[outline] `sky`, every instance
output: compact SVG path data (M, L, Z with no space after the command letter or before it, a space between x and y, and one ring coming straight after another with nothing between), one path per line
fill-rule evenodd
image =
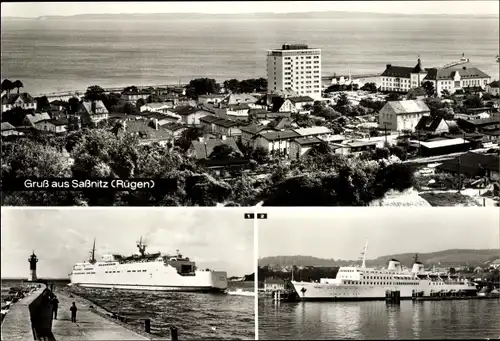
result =
M367 260L383 256L402 253L423 253L440 251L448 249L498 249L500 254L500 211L496 208L397 208L384 207L370 208L344 208L320 209L308 209L294 208L294 210L268 209L268 220L261 220L258 226L258 241L259 257L304 255L328 259L358 260L368 238Z
M158 252L174 254L178 248L180 253L194 260L199 268L209 268L213 270L227 271L229 276L241 276L254 272L254 239L253 220L245 220L243 211L236 209L229 210L225 209L163 208L72 208L22 209L2 208L1 247L1 278L27 278L29 271L28 257L34 251L38 258L37 273L40 278L67 278L73 265L77 262L87 261L94 237L96 238L97 260L105 253L117 253L127 255L138 252L136 242L142 235L149 245L146 251L151 253Z
M237 1L215 2L170 2L99 2L95 3L85 2L52 3L48 2L25 2L9 3L1 2L1 16L30 17L57 15L97 14L102 13L114 14L127 13L254 13L259 12L282 13L320 11L339 11L385 13L418 14L444 14L499 15L499 1L290 1L284 6L284 2L272 1Z

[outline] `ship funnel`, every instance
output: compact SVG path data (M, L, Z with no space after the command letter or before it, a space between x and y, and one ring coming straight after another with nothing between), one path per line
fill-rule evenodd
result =
M394 259L391 259L389 262L388 266L388 270L392 270L397 272L401 272L401 264L398 260Z
M424 266L420 261L419 263L418 255L417 253L414 257L414 263L412 268L412 272L415 273L419 273L424 271Z

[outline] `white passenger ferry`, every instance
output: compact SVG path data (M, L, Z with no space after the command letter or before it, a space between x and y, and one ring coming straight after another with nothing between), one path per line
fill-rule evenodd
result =
M177 250L177 255L163 255L159 252L151 254L146 253L146 245L141 238L137 243L140 254L136 254L126 257L117 254L103 255L100 261L95 260L95 239L89 261L75 264L70 275L70 285L97 288L124 289L162 291L189 291L204 292L223 291L227 289L227 273L223 271L201 270L197 269L195 262L183 256Z
M418 255L415 256L415 261L411 270L403 270L400 262L394 258L390 260L387 269L367 268L365 263L367 246L366 244L363 254L362 267L340 267L335 278L321 278L319 282L302 282L292 281L293 286L301 300L384 300L388 291L399 291L401 299L410 298L415 295L428 296L435 294L452 294L477 295L477 289L475 283L451 274L424 270L424 265L418 261Z

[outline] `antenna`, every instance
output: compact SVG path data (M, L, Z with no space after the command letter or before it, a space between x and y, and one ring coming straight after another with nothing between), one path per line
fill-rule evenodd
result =
M136 244L138 248L141 255L142 256L146 255L145 254L145 251L147 246L145 242L144 243L143 238L141 235L139 242L138 240L137 244Z
M368 238L365 243L365 245L362 255L363 256L362 261L362 268L366 268L366 256L368 244Z

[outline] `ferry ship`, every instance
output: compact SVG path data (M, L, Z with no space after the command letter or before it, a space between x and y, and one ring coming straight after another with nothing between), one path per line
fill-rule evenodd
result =
M103 255L100 261L95 260L95 239L88 261L75 264L70 275L70 285L77 286L95 288L124 289L139 290L162 291L205 292L224 292L227 288L227 273L223 271L201 270L197 269L195 262L181 255L177 249L177 255L163 255L159 252L150 254L146 252L146 244L141 237L137 244L140 253L125 257L118 254Z
M471 296L477 295L477 289L475 283L451 274L424 270L424 265L418 261L418 255L415 255L415 260L411 270L403 270L400 262L394 258L390 260L387 269L378 269L365 267L367 243L364 249L361 267L340 267L335 278L321 278L319 282L304 282L290 281L298 295L300 300L382 300L386 298L386 293L390 291L399 291L401 299L410 299L415 296L422 296L426 297L441 294L456 294L460 293Z

